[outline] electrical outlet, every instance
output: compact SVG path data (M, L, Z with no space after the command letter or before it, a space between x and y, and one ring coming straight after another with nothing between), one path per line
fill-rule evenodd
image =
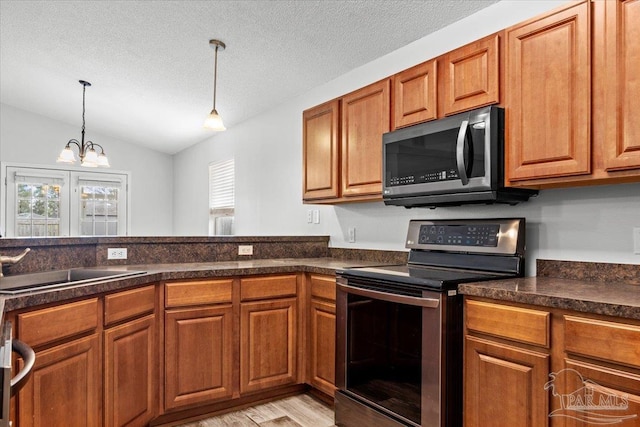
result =
M348 242L351 243L355 243L356 241L356 231L355 227L349 227L348 230Z
M634 253L635 254L640 255L640 227L634 227L633 230Z
M127 248L108 248L108 258L109 260L118 259L127 259Z
M307 223L309 223L309 224L313 222L313 212L312 210L308 210L307 213Z
M317 210L313 210L313 223L315 224L319 224L320 222L320 217L319 210L315 209Z
M253 246L251 245L239 245L238 248L238 255L253 255Z

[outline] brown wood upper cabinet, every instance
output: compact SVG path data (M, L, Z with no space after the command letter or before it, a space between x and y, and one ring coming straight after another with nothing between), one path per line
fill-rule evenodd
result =
M506 100L507 113L506 136L508 143L508 179L513 182L545 177L557 177L591 173L590 152L590 82L589 3L583 2L525 22L506 30L506 73L507 77Z
M338 198L340 193L339 182L339 170L340 166L339 147L339 100L334 100L302 112L303 114L303 199L308 200L332 198Z
M640 2L634 1L612 0L595 0L571 4L506 30L506 119L507 185L545 188L585 184L631 182L640 180L640 121L634 119L640 115L640 84L637 77L640 73L640 28L635 24L640 18Z
M407 126L437 118L437 65L438 63L436 59L420 64L393 76L392 80L393 90L394 119L393 124L394 129Z
M595 20L594 25L596 33L593 38L595 54L594 79L595 83L594 104L594 132L597 143L604 144L604 169L609 172L640 168L640 98L640 25L640 1L598 0L593 3Z
M312 108L303 112L303 198L306 203L338 203L350 201L377 200L381 199L382 183L382 134L390 130L390 79L385 79L348 94L339 99Z
M342 98L342 113L341 117L342 143L341 159L342 173L342 195L346 197L357 196L366 196L380 198L382 190L382 134L390 131L390 79L386 79L350 93Z
M444 115L450 115L475 108L500 102L500 66L501 60L500 38L499 34L494 34L447 53L439 59L441 70L439 77L438 95L442 102Z

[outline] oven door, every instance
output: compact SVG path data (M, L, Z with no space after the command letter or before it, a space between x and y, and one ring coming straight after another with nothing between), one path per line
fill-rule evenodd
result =
M483 191L495 190L494 186L497 182L496 171L497 159L496 157L499 134L500 112L497 107L487 107L391 132L383 135L383 196L387 199L417 195L448 194L458 192Z
M445 337L443 315L447 298L440 292L423 291L421 296L413 296L393 294L377 289L369 283L363 288L357 279L338 277L337 296L337 323L336 384L338 391L336 398L336 425L343 426L378 425L391 426L445 426L444 402L443 341Z

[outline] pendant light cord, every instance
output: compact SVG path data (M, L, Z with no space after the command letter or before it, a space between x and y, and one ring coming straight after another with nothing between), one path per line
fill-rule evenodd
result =
M213 109L215 112L216 102L216 96L217 76L217 59L219 46L217 45L216 44L215 50L214 71L214 76L213 105Z

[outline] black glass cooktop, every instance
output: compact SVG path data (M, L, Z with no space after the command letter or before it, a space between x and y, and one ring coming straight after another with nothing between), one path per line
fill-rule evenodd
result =
M403 265L390 265L366 267L357 267L344 270L337 272L342 276L370 279L414 285L434 289L450 289L461 283L499 279L513 276L512 274L459 269L451 269L405 264Z

